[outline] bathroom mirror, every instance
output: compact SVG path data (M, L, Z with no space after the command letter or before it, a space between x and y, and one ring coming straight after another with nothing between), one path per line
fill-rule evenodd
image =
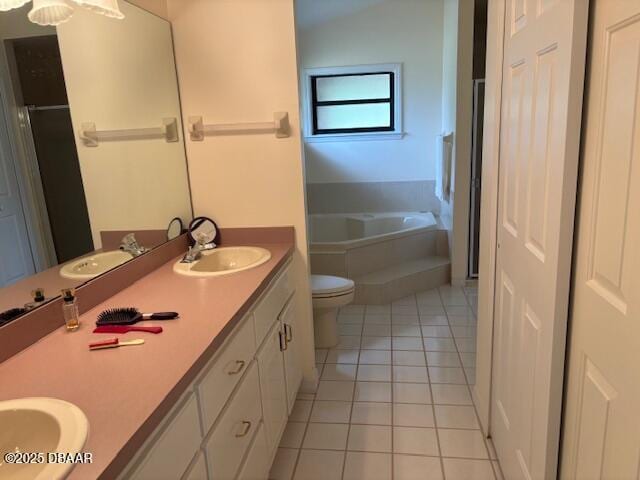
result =
M192 244L200 244L202 245L212 243L217 243L218 239L218 231L217 226L214 221L206 217L196 217L190 222L188 231Z
M167 229L167 241L171 240L178 237L182 233L183 229L183 224L181 218L177 217L171 220Z
M43 287L46 302L58 296L62 288L76 287L179 235L181 225L166 227L173 218L187 225L192 215L178 88L170 23L128 1L118 0L125 19L108 18L78 6L70 20L56 27L43 27L30 22L27 15L33 3L0 14L0 313L13 308L36 307L31 292Z

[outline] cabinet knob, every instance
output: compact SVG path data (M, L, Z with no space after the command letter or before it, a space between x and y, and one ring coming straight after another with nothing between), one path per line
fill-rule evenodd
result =
M251 428L252 424L250 421L241 421L242 429L239 433L234 434L236 438L240 438L246 436L249 432Z
M241 372L243 369L245 365L245 361L240 360L236 360L235 362L236 368L227 372L229 376L230 375L235 375Z
M282 331L280 331L278 332L280 344L280 351L284 351L288 348L286 336Z
M288 343L292 341L292 326L289 324L284 324L285 335L287 343Z

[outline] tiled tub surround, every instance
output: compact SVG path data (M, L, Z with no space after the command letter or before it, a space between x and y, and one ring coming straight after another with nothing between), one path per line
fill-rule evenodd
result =
M450 265L447 234L437 217L435 226L426 218L423 224L407 222L397 231L360 238L359 226L345 225L340 233L339 225L346 220L354 223L390 219L430 217L433 221L431 214L409 212L392 214L326 215L309 215L311 237L310 252L311 271L315 274L335 275L353 279L356 284L356 303L365 304L387 303L426 288L434 288L450 281ZM329 231L333 221L337 224L332 232L322 231L326 224Z
M308 214L353 213L364 212L368 213L385 212L431 211L437 214L440 212L440 202L435 195L435 180L422 180L418 181L370 182L307 183L306 190Z
M446 286L412 295L387 305L349 305L339 313L340 344L337 348L316 351L317 366L322 375L316 395L299 394L269 477L275 480L412 480L416 479L479 480L500 479L500 471L492 449L481 433L469 386L474 379L476 289Z
M70 479L114 478L124 468L182 395L201 370L220 348L223 342L292 254L294 246L292 241L256 244L270 250L273 257L264 265L234 275L196 280L174 274L172 270L176 257L82 315L80 330L69 334L62 327L0 364L0 400L34 396L54 397L74 403L83 410L89 420L90 432L84 451L93 453L94 463L76 466L70 475ZM104 309L117 306L135 306L144 311L179 311L180 319L163 323L164 332L159 335L144 335L145 345L138 347L92 352L86 346L98 337L92 331L97 314ZM137 338L142 334L128 333L128 338Z

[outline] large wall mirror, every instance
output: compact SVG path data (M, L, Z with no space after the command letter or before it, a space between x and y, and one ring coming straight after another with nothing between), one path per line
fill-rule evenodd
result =
M124 19L113 19L78 7L70 20L55 27L43 27L30 22L27 16L32 4L0 14L0 312L17 309L14 314L1 316L0 324L34 306L33 290L43 289L46 300L59 296L61 289L80 285L167 241L167 227L177 217L187 226L192 212L170 23L126 1L119 0Z

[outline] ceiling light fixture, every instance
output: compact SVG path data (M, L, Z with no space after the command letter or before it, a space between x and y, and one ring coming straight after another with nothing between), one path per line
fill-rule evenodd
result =
M96 13L104 15L111 18L122 19L124 18L124 14L120 10L117 0L72 0L76 3Z
M74 8L65 0L33 0L33 7L28 14L28 18L32 22L42 26L56 26L69 20L74 12Z
M31 0L0 0L0 12L8 11L14 9L22 7L24 5L30 1Z

